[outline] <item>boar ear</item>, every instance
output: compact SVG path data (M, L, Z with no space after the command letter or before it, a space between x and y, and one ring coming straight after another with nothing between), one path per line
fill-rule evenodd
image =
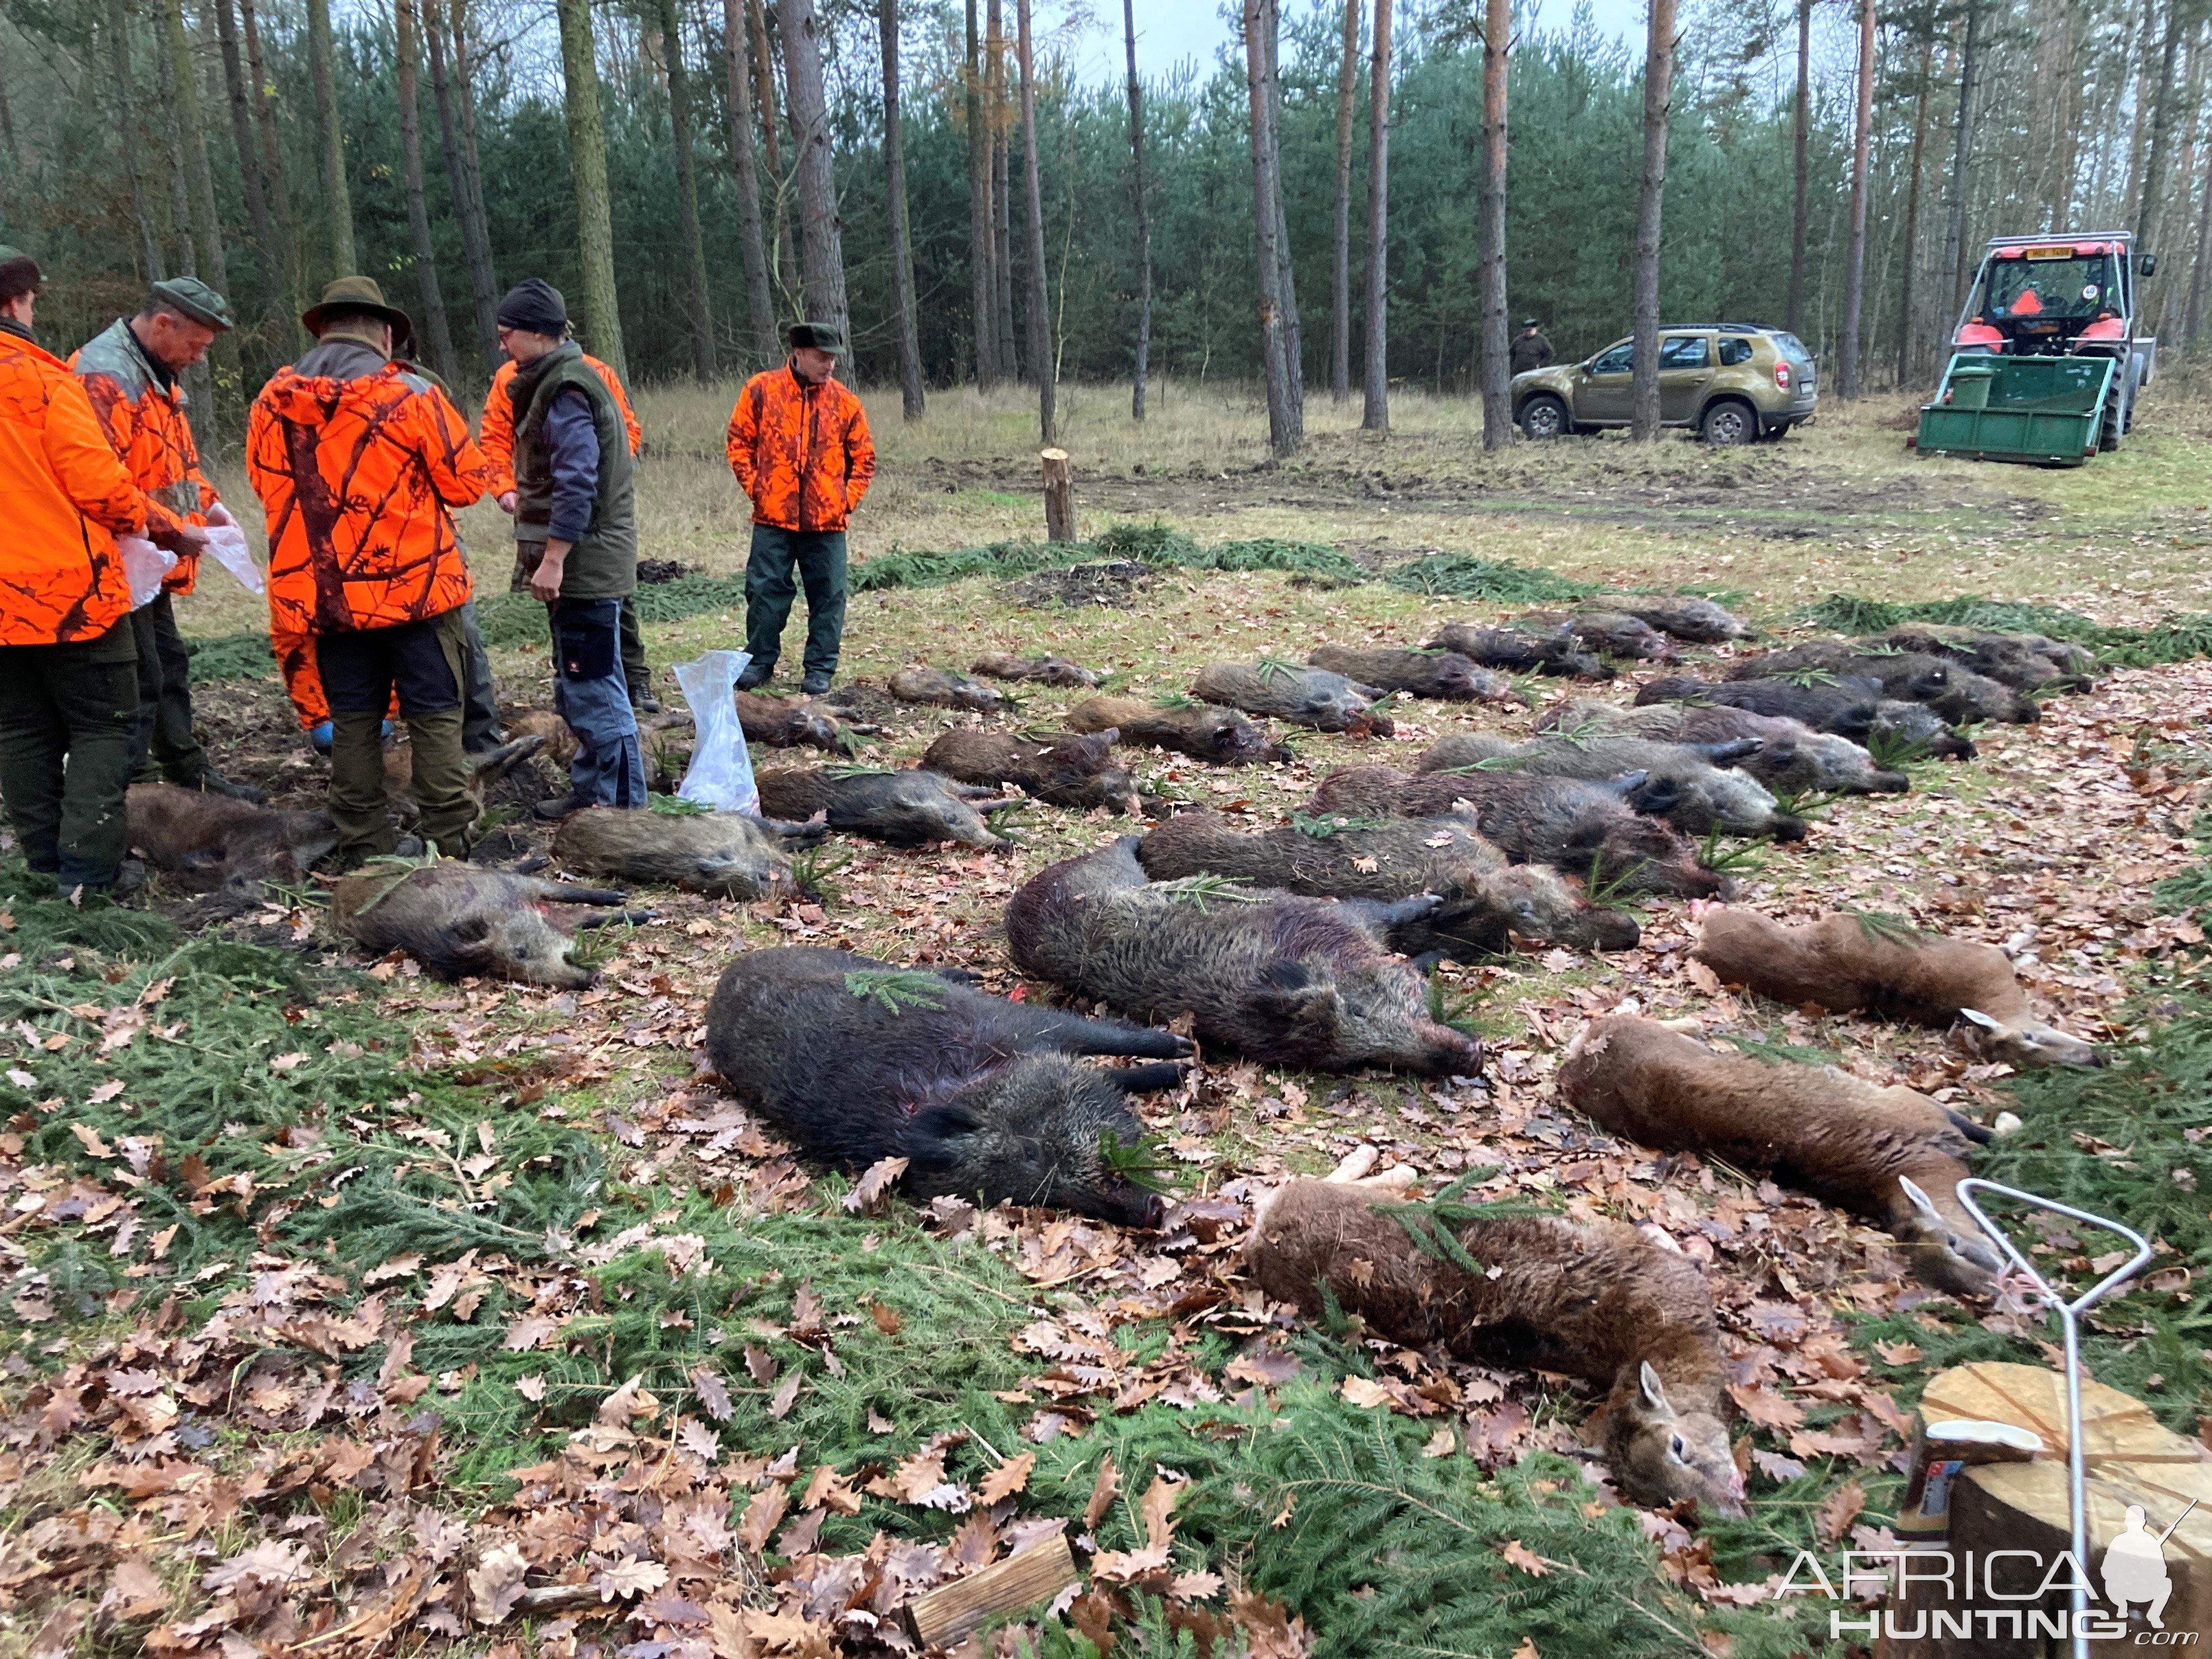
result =
M1666 1395L1662 1381L1654 1366L1647 1360L1641 1363L1639 1373L1640 1392L1645 1406L1656 1414L1662 1418L1673 1418L1675 1414Z
M921 1164L942 1166L957 1162L960 1150L952 1144L981 1129L981 1122L966 1109L957 1105L940 1104L923 1110L913 1120L905 1143L912 1157Z
M1960 1016L1978 1026L1992 1033L2000 1032L2006 1029L2002 1023L1978 1009L1962 1006L1959 1011Z
M1648 770L1640 769L1632 771L1599 783L1595 787L1619 798L1626 799L1641 787L1649 777Z

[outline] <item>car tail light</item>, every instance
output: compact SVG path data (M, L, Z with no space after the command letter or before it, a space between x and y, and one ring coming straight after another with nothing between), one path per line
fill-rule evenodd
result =
M1773 370L1773 378L1778 389L1787 392L1791 386L1792 375L1790 365L1786 359L1778 359Z

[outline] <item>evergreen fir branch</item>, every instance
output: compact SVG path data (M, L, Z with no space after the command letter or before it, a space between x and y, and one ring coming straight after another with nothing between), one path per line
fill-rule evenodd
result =
M862 1000L873 1000L890 1013L899 1014L909 1007L939 1010L945 1006L948 986L934 974L919 970L895 969L865 969L848 972L843 978L848 994Z
M1261 902L1262 896L1241 879L1204 874L1154 884L1152 889L1170 902L1193 904L1202 915L1210 914L1207 908L1210 902L1255 903Z
M714 809L701 803L672 794L653 793L648 795L647 805L649 811L663 816L679 817L710 815Z

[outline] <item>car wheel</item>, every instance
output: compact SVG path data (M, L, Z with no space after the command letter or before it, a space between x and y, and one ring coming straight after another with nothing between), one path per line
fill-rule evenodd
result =
M1541 395L1529 398L1523 405L1517 420L1524 434L1531 440L1544 441L1567 434L1572 429L1565 404L1558 397Z
M1738 446L1756 441L1759 426L1757 416L1742 404L1733 401L1723 401L1708 407L1700 422L1699 432L1704 443L1717 447Z

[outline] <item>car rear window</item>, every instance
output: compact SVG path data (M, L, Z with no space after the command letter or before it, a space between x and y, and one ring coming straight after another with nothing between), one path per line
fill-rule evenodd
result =
M1813 355L1799 338L1790 332L1777 331L1771 337L1784 353L1794 362L1801 363L1810 363L1813 360Z
M1735 366L1750 361L1754 354L1750 341L1738 337L1726 337L1719 342L1719 361L1723 366Z

